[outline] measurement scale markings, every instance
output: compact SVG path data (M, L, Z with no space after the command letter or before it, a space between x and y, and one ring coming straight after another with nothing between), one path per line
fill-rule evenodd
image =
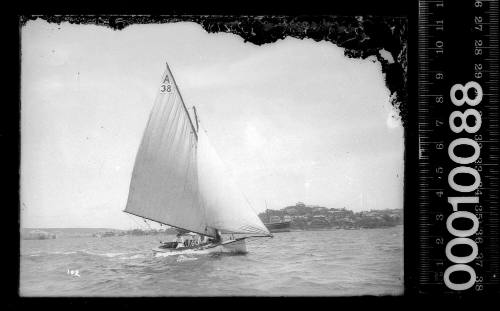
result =
M447 182L447 172L461 165L476 170L483 183L472 191L459 194L456 196L478 196L483 210L474 214L481 218L478 222L482 235L473 233L470 238L477 242L478 251L483 255L481 259L475 259L467 265L475 270L474 280L476 276L488 277L482 282L472 282L471 291L478 291L477 287L499 286L498 277L493 282L489 282L486 265L499 267L498 249L493 251L490 242L499 240L491 235L499 232L498 205L498 195L492 192L498 188L499 147L493 144L498 141L499 112L498 97L498 60L493 57L498 57L498 18L489 16L498 13L498 2L474 0L468 2L474 6L473 10L464 10L460 13L469 17L474 23L472 27L481 27L482 33L471 32L471 36L460 37L459 31L465 31L466 27L449 28L448 22L460 23L458 18L448 20L448 7L462 5L455 2L420 0L419 5L419 18L418 22L419 34L417 81L418 85L417 112L419 155L418 197L420 204L417 213L420 241L418 245L419 259L417 268L422 292L457 292L459 286L449 281L445 286L444 270L454 265L446 257L445 246L452 238L447 238L439 244L434 243L436 238L442 239L445 233L449 234L445 224L447 217L453 214L447 199L447 190L452 191ZM474 138L461 131L454 134L447 128L449 115L453 110L463 113L464 109L473 109L481 112L482 128L472 134L482 136L473 142L480 144L479 154L486 163L477 163L457 164L448 157L450 139L440 139L448 136L453 140L459 138ZM468 81L474 81L482 87L482 103L468 106L463 104L452 106L449 86L456 84L463 88ZM483 39L482 46L476 46L468 52L458 50L452 44L466 43L477 44L477 39ZM457 78L460 68L474 69L474 63L481 63L481 70L474 70L470 78ZM466 57L460 64L453 64L450 59L455 55L462 55ZM436 265L433 263L441 263L439 282L434 282ZM446 168L440 175L434 171L434 165ZM436 104L437 97L444 97L444 102ZM437 80L436 74L443 73L445 78ZM436 220L437 215L444 215L442 222ZM445 43L442 47L435 46L439 40ZM437 32L443 26L447 33ZM475 267L475 262L481 262L481 267ZM463 205L459 210L470 210ZM481 55L474 55L474 51L480 51ZM433 144L445 144L434 148ZM479 71L481 76L475 79Z

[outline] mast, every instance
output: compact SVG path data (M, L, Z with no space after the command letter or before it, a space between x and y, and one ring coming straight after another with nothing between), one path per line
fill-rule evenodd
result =
M199 130L199 121L197 113L195 106L192 107L194 112L196 124L197 130Z
M173 83L177 90L179 94L181 101L183 107L187 115L192 129L195 136L196 140L198 140L198 135L197 131L194 126L191 118L187 108L182 97L182 95L173 75L169 67L168 63L166 63L167 69L170 74L171 78L172 76Z

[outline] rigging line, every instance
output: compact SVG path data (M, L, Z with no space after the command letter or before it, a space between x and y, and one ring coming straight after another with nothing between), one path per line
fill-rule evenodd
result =
M196 123L197 131L199 131L199 121L200 123L195 106L192 107L194 114Z
M198 139L198 134L194 126L190 116L189 113L189 112L183 100L180 90L170 69L168 63L166 63L167 68L168 72L172 78L173 83L178 93L183 107L188 117L190 125L195 135L196 139Z
M191 158L193 151L189 146L188 149L189 156L187 160L187 163L184 174L186 178L184 180L183 191L186 192L186 190L188 187L188 186L192 186L190 177L192 176L190 174L192 167L191 168L192 163ZM188 129L184 127L183 128L183 134L188 131ZM192 188L190 187L191 188L187 190L192 190ZM187 143L190 145L190 142ZM189 185L188 183L189 180Z
M261 223L262 221L258 215L257 211L256 211L251 203L245 194L241 189L240 187L236 187L237 189L247 202L250 208L256 215L259 221L260 219Z

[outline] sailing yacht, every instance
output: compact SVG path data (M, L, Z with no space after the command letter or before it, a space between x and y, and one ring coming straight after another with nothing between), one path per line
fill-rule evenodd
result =
M246 253L246 239L250 237L273 237L243 195L233 183L221 160L212 146L194 108L194 119L191 116L167 63L158 92L137 153L131 179L127 204L124 212L209 238L209 242L187 247L176 247L177 242L165 243L154 249L155 252L178 252L189 251ZM219 239L222 234L240 234L239 238Z

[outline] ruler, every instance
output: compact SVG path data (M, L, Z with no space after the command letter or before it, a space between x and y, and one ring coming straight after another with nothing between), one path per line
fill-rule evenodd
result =
M500 166L498 145L500 120L499 115L498 13L498 1L488 0L448 1L440 0L419 0L418 25L417 79L418 87L417 127L418 136L417 217L417 250L418 254L416 274L417 291L421 294L445 293L467 295L500 292L499 246L499 232L500 220L498 191Z

